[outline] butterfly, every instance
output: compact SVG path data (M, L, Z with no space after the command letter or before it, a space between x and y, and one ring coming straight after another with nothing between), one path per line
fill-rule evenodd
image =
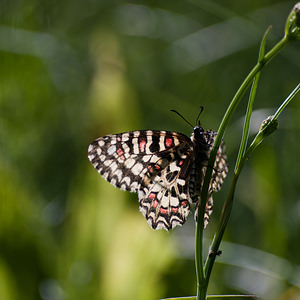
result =
M198 125L193 128L193 132L190 138L181 133L171 131L155 130L141 130L108 135L99 138L89 145L88 152L88 157L93 166L102 176L106 180L119 189L137 193L139 200L139 208L149 224L154 229L172 229L178 225L183 225L189 213L191 203L196 204L195 219L197 215L197 210L204 178L208 165L208 160L217 132L210 130L205 131L198 121ZM209 221L213 206L212 193L220 189L228 171L226 160L225 145L222 140L219 148L213 168L211 180L206 201L204 220L204 228ZM176 110L179 115L186 121Z

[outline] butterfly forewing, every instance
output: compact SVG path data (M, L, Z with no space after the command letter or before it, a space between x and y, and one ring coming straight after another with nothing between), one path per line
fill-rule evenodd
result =
M176 132L152 130L142 130L110 135L97 139L89 146L88 155L89 159L97 171L109 182L120 189L138 193L140 204L140 210L143 214L152 228L157 229L163 228L168 230L184 223L190 211L189 202L195 202L199 200L194 195L194 188L201 189L209 155L216 133L211 131L203 132L204 142L203 159L195 160L195 144L193 140L182 134ZM227 173L226 157L221 144L214 168L210 189L210 197L207 201L207 209L206 213L208 220L212 209L212 192L219 189ZM200 182L195 182L193 173L196 168L200 168L202 173ZM194 162L199 162L197 167Z

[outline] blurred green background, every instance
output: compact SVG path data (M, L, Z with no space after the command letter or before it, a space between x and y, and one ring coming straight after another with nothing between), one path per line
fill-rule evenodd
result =
M210 1L192 0L154 1L68 0L64 1L0 0L0 244L0 300L29 299L60 300L68 299L144 300L195 294L194 245L194 225L192 215L183 227L170 232L151 230L138 209L137 195L119 191L102 179L87 160L87 149L90 142L102 135L140 129L160 129L177 131L190 135L191 128L168 110L176 109L193 123L202 104L205 108L200 120L204 128L216 129L232 97L244 78L256 62L260 41L268 25L274 25L268 41L269 48L282 37L286 18L295 3L290 1ZM300 138L300 107L299 94L281 116L279 129L266 140L247 164L238 184L232 216L221 247L223 253L214 266L209 293L245 293L258 294L264 299L300 299ZM273 113L300 80L300 43L289 44L263 71L258 89L251 134L255 133L262 120ZM238 148L246 102L246 97L239 107L225 135L230 171L222 191L215 195L215 207L211 222L206 231L206 248L212 238L231 177Z

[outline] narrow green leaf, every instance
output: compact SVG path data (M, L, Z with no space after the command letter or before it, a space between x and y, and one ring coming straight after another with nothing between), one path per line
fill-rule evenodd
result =
M260 298L256 295L210 295L206 297L208 298L206 299L232 299L249 298Z

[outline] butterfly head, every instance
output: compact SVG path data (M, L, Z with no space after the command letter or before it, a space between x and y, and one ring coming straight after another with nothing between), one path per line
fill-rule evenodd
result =
M202 140L204 139L203 132L204 134L204 130L203 128L200 124L198 125L193 128L193 132L191 137L192 141L199 140L197 141Z
M196 119L195 125L193 129L193 136L194 138L199 140L200 139L201 139L202 134L203 136L204 131L203 127L201 125L200 120L200 116L203 110L203 106L200 106L200 111Z

